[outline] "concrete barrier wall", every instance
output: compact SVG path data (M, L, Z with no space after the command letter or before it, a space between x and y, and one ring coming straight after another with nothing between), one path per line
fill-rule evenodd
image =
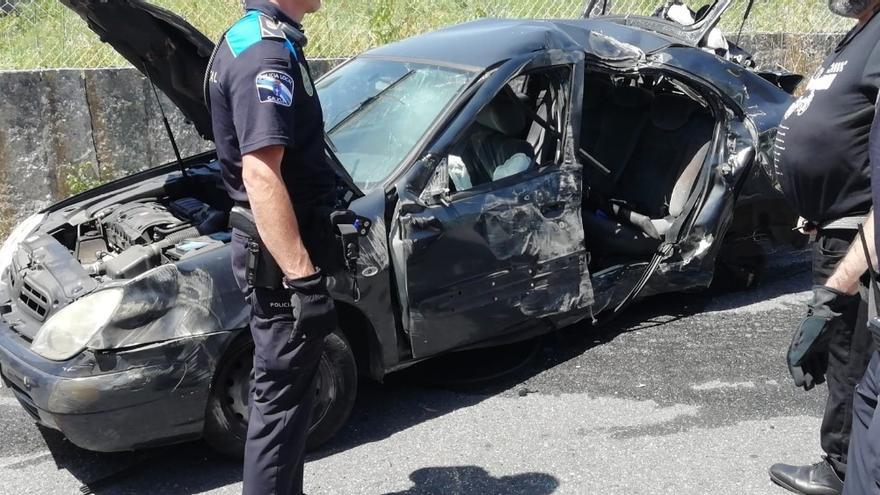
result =
M24 72L0 72L0 239L21 219L85 187L172 161L174 154L161 121L161 115L148 81L136 69L60 70ZM212 143L204 141L170 101L160 96L183 157L213 148ZM312 65L317 77L334 66L339 60L321 60Z

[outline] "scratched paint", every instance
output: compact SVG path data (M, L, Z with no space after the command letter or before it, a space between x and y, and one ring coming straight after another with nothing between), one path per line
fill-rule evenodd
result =
M387 232L384 218L379 216L374 219L369 235L361 240L361 249L358 261L358 268L362 276L367 277L373 276L389 267L389 262L387 242Z
M108 324L87 346L92 349L119 349L220 331L223 327L218 316L213 279L208 272L199 269L186 273L180 271L176 265L171 264L161 266L138 277L123 286L122 302L113 315Z

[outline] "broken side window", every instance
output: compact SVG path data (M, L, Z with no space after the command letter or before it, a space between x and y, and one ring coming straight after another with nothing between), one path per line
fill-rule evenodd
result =
M448 159L451 191L460 192L524 173L542 166L558 163L561 147L562 130L568 102L570 71L568 67L540 70L519 76L512 80L484 107L463 137L453 148Z

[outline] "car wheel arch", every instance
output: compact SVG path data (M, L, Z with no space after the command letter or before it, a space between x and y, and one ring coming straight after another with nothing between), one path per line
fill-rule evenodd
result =
M251 365L250 360L254 350L250 332L238 332L230 341L214 374L211 384L211 391L206 401L205 418L202 435L208 445L221 453L234 458L241 458L244 452L248 427L247 417L249 409ZM329 441L347 422L356 399L358 378L357 362L343 332L338 328L325 337L324 353L318 365L318 379L315 383L317 395L308 435L307 450L312 451Z
M367 315L356 306L345 301L335 300L339 321L339 327L348 341L357 362L358 374L362 376L368 376L377 381L381 381L386 373L382 358L381 345L372 323ZM216 362L218 363L237 339L241 338L249 338L249 328L246 326L230 332L230 336L218 351ZM248 334L243 337L242 334Z
M373 325L369 318L364 312L354 305L343 301L335 300L339 323L339 328L347 339L356 360L359 376L368 376L377 381L381 381L386 373L382 358L381 345Z

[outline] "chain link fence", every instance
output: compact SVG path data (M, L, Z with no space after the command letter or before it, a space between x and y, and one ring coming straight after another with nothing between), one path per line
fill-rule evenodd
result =
M545 18L575 18L582 13L586 2L582 0L324 0L324 10L306 19L306 26L310 41L307 51L311 57L348 57L369 48L447 25L484 17ZM0 0L0 70L56 68L114 67L127 65L111 48L102 44L81 19L56 0ZM840 33L852 26L854 22L831 14L825 1L757 0L743 31L747 33ZM181 15L213 40L242 14L241 0L153 0L156 4ZM663 0L608 0L607 7L611 13L651 14ZM736 0L722 21L721 28L727 33L737 34L747 5L747 0Z

